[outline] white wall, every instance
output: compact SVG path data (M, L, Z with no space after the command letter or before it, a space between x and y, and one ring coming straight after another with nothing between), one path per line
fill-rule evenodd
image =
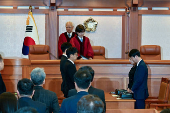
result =
M4 57L21 57L22 55L22 49L23 43L25 36L26 24L26 20L28 16L28 14L0 14L0 52L3 56ZM38 31L40 44L45 44L45 14L33 14L37 27Z
M165 60L170 60L170 50L169 52L170 46L170 15L142 15L142 45L160 45L161 47L161 52L162 58L160 59Z
M65 23L68 21L72 21L75 27L79 24L83 24L85 20L86 20L90 17L91 17L98 22L97 30L94 32L86 32L85 35L86 36L89 38L92 46L104 46L106 50L105 51L106 58L121 58L122 48L122 16L59 16L59 34L60 34L66 31L65 28ZM75 32L75 29L74 30Z

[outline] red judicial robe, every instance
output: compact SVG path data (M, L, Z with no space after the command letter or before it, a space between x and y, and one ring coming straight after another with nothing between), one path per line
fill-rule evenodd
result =
M61 45L65 42L70 42L71 38L72 38L77 35L76 34L75 32L72 32L72 35L70 39L68 36L66 31L65 33L63 33L59 36L58 45L58 56L60 59L63 53L61 49Z
M78 52L78 59L82 57L79 55L82 55L88 58L90 57L93 58L94 54L93 50L91 46L90 41L88 37L83 36L83 42L81 42L79 38L77 37L79 36L77 36L73 37L70 41L70 42L72 45L72 46L77 48Z

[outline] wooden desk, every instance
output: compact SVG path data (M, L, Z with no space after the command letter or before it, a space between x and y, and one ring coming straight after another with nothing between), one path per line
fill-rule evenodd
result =
M44 88L55 92L56 93L58 97L62 97L63 95L61 91L61 85L62 79L60 71L60 60L33 60L31 61L27 59L4 59L5 66L3 71L1 71L2 77L5 83L8 92L16 92L17 90L17 84L19 79L26 78L30 78L30 74L33 68L39 67L44 68L46 75L46 82L44 86ZM95 73L94 79L92 83L93 86L100 89L104 90L106 92L110 92L115 90L116 89L126 89L128 84L128 74L132 66L129 62L128 60L78 60L74 63L76 64L76 68L78 69L82 66L90 66L94 69ZM160 84L162 76L163 77L170 78L170 60L147 60L145 61L148 67L148 82L149 96L158 96L159 92Z
M107 92L105 94L106 108L107 109L134 109L135 101L134 99L116 99L116 97L114 97L110 94Z

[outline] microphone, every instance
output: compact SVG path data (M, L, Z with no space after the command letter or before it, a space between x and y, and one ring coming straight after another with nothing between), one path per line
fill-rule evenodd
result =
M56 59L58 58L51 53L52 52L47 51L47 53L48 53L54 57Z

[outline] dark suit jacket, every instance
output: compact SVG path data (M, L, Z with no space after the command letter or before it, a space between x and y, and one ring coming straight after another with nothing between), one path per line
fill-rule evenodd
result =
M3 81L1 74L0 75L0 94L4 92L6 92L6 87Z
M65 64L68 58L66 56L62 55L60 62L60 70L62 77L62 81L63 79L61 86L61 91L63 92L64 96L65 98L66 96L65 87L68 87L66 85L65 72L64 74Z
M129 77L129 81L128 88L131 89L133 84L134 75L137 67L137 65L136 65L132 67L128 75Z
M75 95L68 98L64 99L61 106L60 113L77 113L77 103L80 99L82 96L87 95L88 95L88 92L80 91L82 92L79 92Z
M34 86L34 89L35 91L32 99L35 101L38 101L46 104L47 109L49 112L50 113L54 112L52 113L58 113L59 111L59 106L58 99L56 93L52 92L53 91L45 90L43 87L39 86Z
M103 102L104 104L104 109L106 110L105 96L104 91L100 89L95 88L91 86L88 91L89 94L97 95ZM77 90L75 89L71 89L70 91L69 89L68 96L69 97L73 96L77 94Z
M144 99L148 98L148 94L149 96L148 91L147 83L148 77L148 69L144 61L142 59L139 63L139 64L136 69L135 75L134 76L134 80L132 88L132 90L134 93L134 99Z
M74 75L76 72L77 71L75 66L71 61L67 60L65 64L65 71L63 72L65 72L66 86L64 89L65 89L65 91L67 94L68 96L68 92L70 89L74 89L75 88L74 79Z
M33 101L31 98L27 97L22 97L18 99L18 102L19 108L26 107L30 107L34 108L40 113L45 113L46 111L46 105L43 103L37 101Z

